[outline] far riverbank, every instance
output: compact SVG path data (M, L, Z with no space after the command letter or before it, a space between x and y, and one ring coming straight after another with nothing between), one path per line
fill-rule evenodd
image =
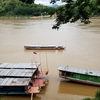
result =
M53 18L54 20L55 16L54 15L52 16L49 15L45 16L32 16L34 17L30 16L1 16L0 19L48 19L46 18L52 19Z

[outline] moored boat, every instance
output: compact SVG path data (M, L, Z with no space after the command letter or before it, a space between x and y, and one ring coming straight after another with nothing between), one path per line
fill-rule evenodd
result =
M47 84L45 83L47 78L46 77L47 75L45 71L45 77L43 76L41 76L41 72L39 70L40 63L34 64L33 63L34 67L34 69L30 63L17 63L19 64L15 63L16 64L12 63L1 63L0 66L0 94L32 94L30 93L36 94L40 92L40 89L39 88L44 86ZM24 67L22 66L23 64L24 66Z
M100 86L100 71L92 70L87 70L78 68L74 68L67 66L61 66L58 68L59 72L59 77L66 79L69 81L72 81L82 83L93 85Z
M59 45L60 46L52 45L44 45L46 46L42 45L24 45L24 48L27 49L40 50L62 50L66 47Z

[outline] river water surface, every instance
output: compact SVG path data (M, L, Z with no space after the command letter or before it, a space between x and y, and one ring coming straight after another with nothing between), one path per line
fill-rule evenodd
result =
M41 19L37 20L27 19L0 19L0 61L1 63L5 62L9 62L17 63L15 62L22 63L27 63L34 62L36 61L41 63L41 66L42 70L46 70L47 68L49 69L49 73L48 77L49 81L48 85L42 90L40 94L33 98L33 100L80 100L86 97L92 97L95 95L95 91L100 88L99 87L69 82L67 82L63 79L59 78L58 71L58 67L60 66L64 66L68 65L72 67L79 68L88 69L99 70L100 72L100 18L95 18L97 19L92 19L92 23L88 25L81 24L80 22L69 24L62 25L58 31L56 30L52 30L52 26L54 23L54 19ZM62 45L66 47L65 50L44 50L38 51L40 50L35 50L36 53L37 51L37 55L34 55L35 60L34 58L33 60L33 50L25 50L24 47L25 44L31 45L37 45L35 44L44 45ZM30 100L30 96L26 96L22 95L23 96L6 96L1 100Z

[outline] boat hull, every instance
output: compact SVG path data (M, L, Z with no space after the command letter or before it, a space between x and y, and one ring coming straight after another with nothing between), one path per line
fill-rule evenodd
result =
M39 45L35 46L34 45L32 46L28 45L30 46L27 45L23 47L26 49L31 50L62 50L66 47L62 46L37 46Z
M65 67L60 67L58 68L59 72L59 77L66 79L70 81L81 83L87 84L91 85L100 86L100 72L98 71L91 70L87 70L76 68L72 68L67 66Z
M61 77L59 78L63 78L67 80L68 81L79 83L90 85L96 86L100 86L100 83L93 82L86 80L81 80L72 78L68 78L67 76L67 78Z
M3 86L1 87L0 85L0 94L26 94L27 93L26 90L26 86Z

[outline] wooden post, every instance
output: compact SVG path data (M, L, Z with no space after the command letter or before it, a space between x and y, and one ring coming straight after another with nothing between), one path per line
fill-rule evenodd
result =
M31 100L33 100L33 93L31 93Z

